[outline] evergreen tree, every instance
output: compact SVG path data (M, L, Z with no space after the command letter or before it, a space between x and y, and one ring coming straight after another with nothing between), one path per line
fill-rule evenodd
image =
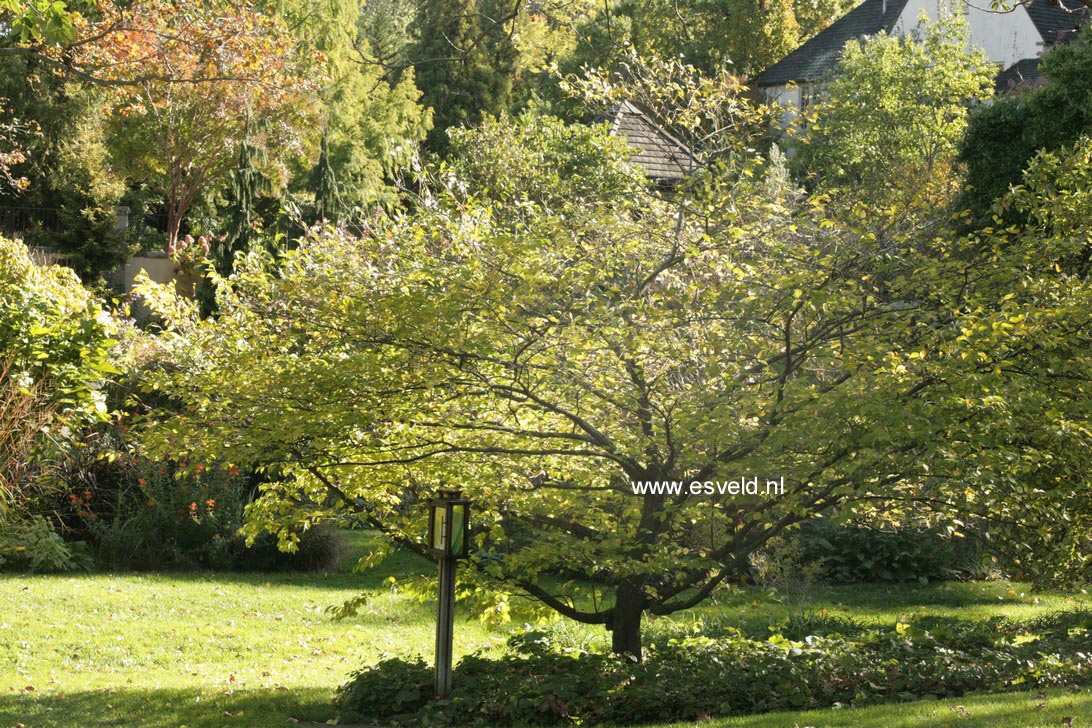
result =
M311 188L315 196L315 222L324 221L336 222L340 205L340 201L336 175L330 160L328 138L328 133L324 132L320 145L320 154L318 162L311 175Z
M1044 56L1040 68L1046 79L1044 83L1003 95L992 104L979 107L969 118L966 134L961 144L959 161L967 165L966 186L958 203L972 212L974 220L987 225L995 213L1000 212L1006 221L1015 221L1016 211L1010 208L994 210L995 202L1011 188L1021 183L1025 170L1033 158L1042 150L1057 151L1075 143L1082 136L1092 132L1092 30L1085 29L1079 41L1057 47Z
M261 150L254 145L248 133L239 145L238 165L228 174L227 199L227 222L225 235L210 242L210 257L219 276L229 276L232 272L236 253L247 250L260 230L260 217L257 210L257 201L260 195L268 194L273 190L269 180L259 169L258 165L261 160Z
M324 53L328 83L321 89L319 101L323 118L321 133L310 140L321 159L295 171L296 187L316 193L317 170L324 165L325 184L336 184L337 196L324 192L328 220L378 203L389 206L397 204L397 192L390 180L410 164L431 123L427 110L421 106L412 70L395 80L387 80L385 66L399 41L401 25L394 17L378 31L376 17L385 7L392 13L399 13L399 0L374 5L358 0L319 2L314 0L282 0L276 7L285 16L299 41Z
M476 124L486 115L496 115L506 109L512 86L511 76L516 57L515 49L507 29L511 9L499 0L423 0L414 22L416 41L410 52L410 61L416 70L417 85L422 90L422 103L434 110L434 126L427 139L428 148L441 153L447 149L446 129L455 126Z

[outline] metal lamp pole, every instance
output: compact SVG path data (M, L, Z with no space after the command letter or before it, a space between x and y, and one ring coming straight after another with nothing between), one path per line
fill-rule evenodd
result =
M452 661L455 593L455 581L457 560L449 556L440 556L439 561L439 593L437 617L435 658L435 698L444 699L450 696L452 688Z
M435 654L435 697L440 700L450 697L452 686L452 662L456 572L458 559L468 557L469 541L470 501L462 497L461 491L441 489L429 505L429 531L428 540L430 551L437 557L439 566L439 586Z

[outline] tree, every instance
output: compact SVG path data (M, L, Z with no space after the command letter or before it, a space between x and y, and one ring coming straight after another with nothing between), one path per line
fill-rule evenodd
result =
M399 4L374 4L353 0L314 2L310 0L286 0L277 4L301 44L320 50L325 58L326 79L317 99L319 121L309 145L318 153L308 155L309 166L295 172L296 185L315 195L315 207L320 219L341 220L362 216L378 204L389 207L398 205L396 177L409 167L432 122L428 111L418 103L420 97L412 69L392 80L384 65L393 51L388 45L373 48L373 43L393 44L386 32L395 33L389 26L398 26L398 18L387 15L404 11Z
M628 150L603 129L528 117L454 135L458 158L442 175L450 182L418 201L416 214L377 222L362 239L327 230L284 257L275 273L257 252L219 292L220 317L201 321L160 288L146 289L168 321L176 365L149 384L179 397L183 413L153 423L151 448L264 469L272 480L250 511L250 530L279 529L287 539L298 524L346 512L412 551L424 554L422 502L439 483L462 482L483 513L471 572L494 593L498 584L538 600L565 616L609 628L615 650L640 656L642 615L671 613L699 604L726 580L745 571L750 553L791 525L854 496L882 495L895 483L921 476L916 464L936 427L925 402L930 383L888 364L894 351L908 350L926 334L930 299L916 285L920 254L904 239L848 227L801 203L782 177L765 177L754 162L707 214L680 222L676 206L646 195L643 176L628 166ZM717 492L734 479L785 480L784 495ZM556 575L578 575L578 582L549 587Z
M106 5L96 18L77 23L76 41L82 67L103 78L118 80L113 108L112 149L115 162L125 167L131 179L155 182L167 201L167 249L175 249L182 218L201 192L220 181L233 162L245 129L269 118L279 122L265 126L265 145L289 151L296 142L296 128L307 106L306 97L317 87L307 74L317 60L297 51L283 24L276 17L245 5L144 0L125 6Z
M257 252L219 289L220 317L201 321L187 304L153 285L145 290L167 321L172 364L147 383L178 398L180 413L151 422L147 443L154 450L264 469L271 479L249 511L249 534L275 529L290 543L295 529L325 518L349 518L379 530L393 543L424 555L424 501L437 486L461 483L478 504L481 520L467 577L494 600L507 591L532 598L567 617L610 629L614 651L641 657L641 620L693 607L748 569L748 557L771 539L816 514L849 514L896 501L906 510L929 505L957 520L978 495L992 494L981 517L1003 522L1003 496L1028 477L1018 425L1044 421L1034 436L1051 442L1034 459L1087 447L1089 358L1087 288L1072 276L1048 275L1083 243L1075 215L1018 231L962 238L945 228L933 207L910 208L824 195L807 198L790 183L783 164L763 161L734 139L708 148L736 150L733 165L704 164L707 150L694 146L706 178L666 196L653 195L622 142L600 127L572 126L533 113L451 133L451 158L436 168L410 214L376 219L361 238L323 229L276 262ZM699 139L703 123L752 119L743 96L735 113L717 85L670 83L645 97L676 100L684 111L662 114ZM1045 214L1060 207L1046 179L1035 208ZM1052 405L1062 381L1082 388L1072 400ZM1079 159L1072 174L1088 176Z
M261 228L256 203L260 196L271 191L271 183L261 172L256 159L261 152L250 141L247 134L239 145L239 153L236 167L229 172L226 196L227 219L225 233L220 239L214 239L210 247L210 258L218 275L229 276L233 268L235 256L249 249Z
M709 75L723 69L738 75L753 75L783 57L844 13L853 4L835 0L819 0L813 3L771 2L754 2L750 0L656 0L649 2L624 1L600 5L598 14L579 25L575 32L581 43L571 58L561 60L566 70L575 71L584 65L611 68L625 50L631 48L641 55L683 59Z
M919 31L908 38L878 36L862 42L850 41L845 48L837 76L829 85L812 113L803 118L793 143L800 152L794 161L797 172L823 186L862 185L883 194L886 188L895 187L904 191L938 190L941 197L950 197L955 177L952 172L957 146L966 126L969 106L991 96L994 68L980 50L967 48L965 21L958 15L946 15L934 23L924 19Z
M1088 101L1092 91L1092 35L1086 30L1079 41L1056 47L1044 56L1039 68L1047 80L1046 84L1005 95L971 114L959 152L959 161L967 165L966 180L968 187L960 198L960 205L970 210L978 221L987 221L992 214L994 203L1011 188L1018 185L1028 164L1040 150L1058 150L1074 144L1081 135L1092 132L1092 114Z
M30 220L41 226L26 231L25 240L31 244L57 249L65 255L65 262L85 280L91 281L104 272L114 269L125 257L124 239L114 230L117 206L124 190L124 182L111 167L105 140L105 95L101 90L84 88L53 75L36 58L3 58L0 76L0 97L6 98L14 117L10 152L20 162L10 170L19 183L3 197L3 208L25 208L17 214L26 214L26 208L52 211L53 218Z
M415 70L416 82L422 93L422 103L433 110L434 126L427 139L428 148L441 152L446 149L445 133L448 128L477 123L486 115L496 115L505 109L511 89L511 76L515 55L509 28L521 4L507 0L425 0L419 4L412 29L416 40L407 55Z

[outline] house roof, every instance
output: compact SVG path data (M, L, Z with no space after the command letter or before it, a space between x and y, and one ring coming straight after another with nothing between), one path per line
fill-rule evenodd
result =
M1047 45L1072 41L1088 16L1088 10L1080 0L1056 0L1053 5L1043 0L1029 0L1024 4L1029 17Z
M906 5L907 0L866 0L782 59L753 78L754 86L762 87L819 81L835 73L844 46L850 40L880 33L890 33Z
M785 57L756 76L752 83L758 87L778 86L793 83L809 83L823 80L835 72L844 46L850 40L883 32L891 33L895 23L907 4L907 0L866 0L864 2ZM1034 26L1048 46L1073 40L1090 14L1080 0L1055 0L1053 5L1045 0L1025 0L1024 5ZM1025 65L1024 71L1032 70Z
M644 168L649 178L658 181L672 182L684 179L698 164L696 159L683 144L661 128L636 106L627 101L612 108L607 116L612 126L612 133L624 136L628 143L637 150L630 159Z
M1028 88L1045 82L1045 77L1039 69L1040 58L1028 58L1020 61L999 73L995 79L995 92L999 94L1012 92L1017 89Z

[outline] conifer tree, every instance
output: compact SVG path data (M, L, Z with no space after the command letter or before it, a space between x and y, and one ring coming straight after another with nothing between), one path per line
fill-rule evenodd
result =
M485 115L496 115L505 109L511 92L511 76L516 54L508 29L511 11L502 0L426 0L420 5L414 24L416 42L409 52L418 87L422 92L422 103L434 110L434 126L427 139L428 148L441 153L447 149L446 129L455 126L476 124Z

